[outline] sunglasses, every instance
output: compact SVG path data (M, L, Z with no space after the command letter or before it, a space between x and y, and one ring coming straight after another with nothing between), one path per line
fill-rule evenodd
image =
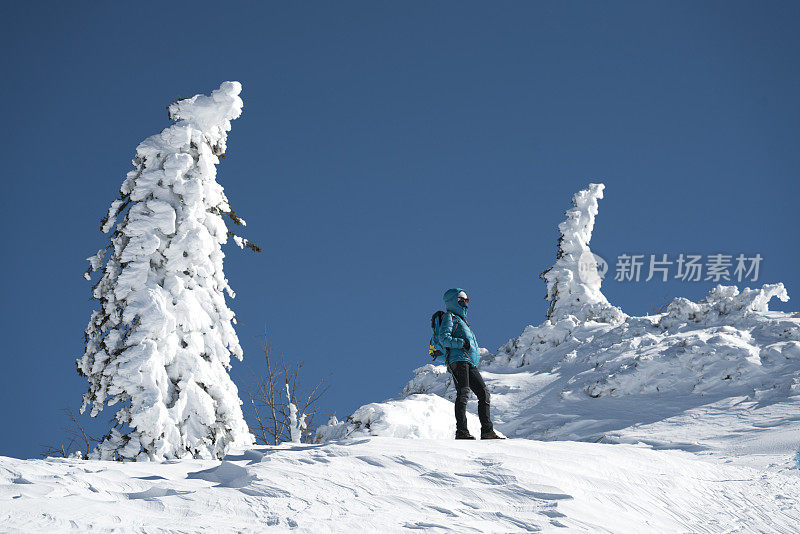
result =
M469 302L469 298L467 297L460 297L456 300L458 300L458 302L462 302L467 303Z

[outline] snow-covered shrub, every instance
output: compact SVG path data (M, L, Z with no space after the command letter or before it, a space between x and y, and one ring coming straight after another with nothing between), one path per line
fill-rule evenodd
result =
M578 354L586 354L593 367L576 373L568 391L578 392L582 389L592 397L657 393L700 394L764 391L777 389L787 392L791 386L791 379L800 369L800 363L794 359L800 355L800 335L784 328L782 323L767 316L767 301L774 296L784 301L789 299L782 284L767 284L760 289L739 291L734 287L717 286L698 304L682 298L675 299L660 318L627 318L625 323L592 340L592 344L580 347Z
M692 322L714 321L719 319L723 316L735 316L744 317L750 315L754 312L768 312L768 303L773 297L785 302L789 301L789 297L783 283L776 284L766 284L759 289L746 288L740 292L736 286L728 286L718 285L702 300L698 304L683 298L676 298L669 304L665 313L659 320L659 325L664 328L674 327L683 323Z
M431 393L444 396L446 390L452 381L451 376L445 365L441 365L428 364L413 371L413 378L405 385L402 395L407 396L413 394L426 394Z
M91 456L102 459L221 458L230 445L248 445L254 441L243 419L237 389L228 375L231 355L241 360L242 350L233 327L234 314L227 306L223 292L234 295L223 272L222 246L230 234L221 215L226 214L237 224L245 224L233 213L221 186L216 182L216 166L226 150L227 133L242 110L239 82L225 82L208 96L200 95L174 103L167 109L175 124L144 140L137 148L133 164L101 227L105 234L114 229L108 246L90 258L86 279L103 266L103 274L92 290L99 307L92 315L85 332L85 353L77 362L78 372L90 380L81 411L90 406L93 418L106 406L118 405L115 424ZM238 240L240 246L250 245L245 240ZM102 263L107 249L111 255Z
M306 415L304 412L298 419L298 410L296 405L292 401L292 396L290 390L290 386L287 382L286 387L286 391L288 414L288 422L290 434L290 439L292 443L300 443L302 432L307 428L306 419Z
M488 368L513 368L526 366L535 362L539 362L542 354L570 340L574 340L580 338L580 329L581 323L577 321L575 317L570 315L556 322L550 318L538 326L527 325L521 335L508 341L505 345L499 348L496 354L482 357L482 365Z

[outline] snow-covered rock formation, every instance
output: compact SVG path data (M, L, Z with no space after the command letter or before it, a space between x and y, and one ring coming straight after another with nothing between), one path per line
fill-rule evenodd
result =
M242 222L232 211L222 188L216 180L216 166L225 151L230 122L242 113L241 84L227 81L208 96L200 95L176 102L167 108L174 124L138 145L133 168L128 174L102 225L106 234L114 228L109 245L91 258L86 278L102 267L104 273L92 290L100 308L93 313L85 332L85 353L77 362L78 371L90 381L81 412L89 406L94 417L106 406L117 405L116 422L91 456L100 459L222 458L229 446L254 443L243 418L237 389L228 375L231 355L241 360L243 354L233 327L234 315L225 302L224 292L234 295L223 272L222 246L230 235L221 214L228 214L236 223ZM106 250L110 250L110 257L102 264Z

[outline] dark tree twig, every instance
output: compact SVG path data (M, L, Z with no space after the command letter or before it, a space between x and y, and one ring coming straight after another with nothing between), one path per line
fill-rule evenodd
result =
M77 418L74 411L69 407L62 409L62 412L67 415L70 420L69 424L62 428L68 440L66 446L62 443L57 446L49 445L43 445L40 457L46 457L50 456L57 457L69 457L75 452L80 452L80 446L84 447L81 456L85 459L93 446L99 443L100 439L88 435L86 431Z

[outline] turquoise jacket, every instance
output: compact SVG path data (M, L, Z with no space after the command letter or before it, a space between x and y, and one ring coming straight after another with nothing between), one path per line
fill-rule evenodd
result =
M444 298L446 309L449 313L445 313L442 318L442 322L438 330L438 342L442 347L449 348L448 362L466 361L477 367L480 357L477 340L466 320L468 307L458 304L457 295L463 290L459 288L453 288L445 291ZM463 347L465 340L469 341L469 350L465 351ZM457 316L455 320L451 313Z

